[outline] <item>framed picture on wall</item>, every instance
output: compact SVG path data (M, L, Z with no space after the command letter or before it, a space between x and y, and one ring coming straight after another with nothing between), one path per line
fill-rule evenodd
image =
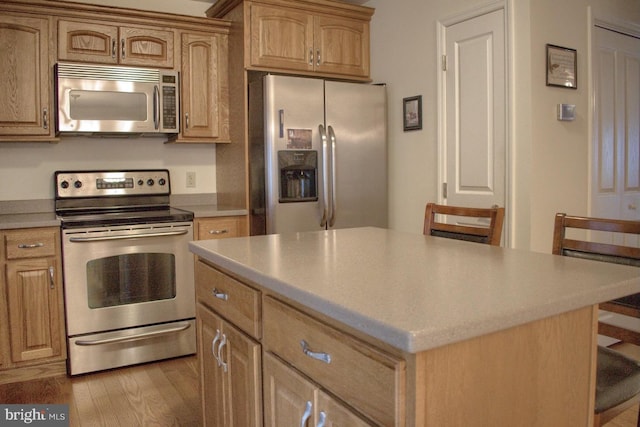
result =
M409 97L403 99L403 131L417 130L422 129L422 99L421 94L417 96Z
M546 85L573 89L577 89L577 50L548 44L546 46Z

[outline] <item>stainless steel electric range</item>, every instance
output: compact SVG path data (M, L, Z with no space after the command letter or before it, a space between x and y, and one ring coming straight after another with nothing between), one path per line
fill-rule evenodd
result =
M55 208L62 225L63 270L64 274L66 322L68 339L68 373L73 375L196 353L195 319L194 259L188 250L188 242L193 240L193 213L170 207L170 176L168 170L104 170L100 171L55 171Z

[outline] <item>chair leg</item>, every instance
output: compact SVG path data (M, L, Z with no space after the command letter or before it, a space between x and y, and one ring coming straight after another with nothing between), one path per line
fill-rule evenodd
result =
M638 416L637 423L637 427L640 427L640 406L639 404Z

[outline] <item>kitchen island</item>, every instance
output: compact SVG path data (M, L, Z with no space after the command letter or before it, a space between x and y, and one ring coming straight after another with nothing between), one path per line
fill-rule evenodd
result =
M497 425L589 425L592 421L597 327L597 303L640 292L640 273L634 268L374 228L362 228L330 231L286 234L190 243L190 248L199 258L196 270L200 314L216 313L231 326L237 326L253 345L254 371L250 395L255 401L254 424L277 425L281 416L295 420L297 414L282 415L284 406L304 417L307 401L315 421L330 416L335 407L367 425L448 426ZM298 392L286 393L282 390L303 380L311 384L313 398L303 398L299 409L285 402ZM233 372L235 358L224 349L214 353L216 360L228 363L227 372ZM242 285L244 310L233 308L235 285ZM225 337L223 328L213 328L212 342ZM199 351L211 350L216 342L200 343ZM210 394L204 393L205 420ZM209 386L204 375L202 389Z

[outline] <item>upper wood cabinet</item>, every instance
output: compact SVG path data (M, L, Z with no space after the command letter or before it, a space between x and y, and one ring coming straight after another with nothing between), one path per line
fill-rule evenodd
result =
M109 25L89 20L85 21L73 21L60 19L58 23L58 59L62 60L140 66L150 66L162 68L174 68L174 31L128 26Z
M52 120L53 114L51 92L52 84L49 41L50 18L27 14L17 14L0 13L0 54L3 64L0 71L0 141L24 139L28 136L31 140L55 140L55 132Z
M243 58L245 70L272 71L303 75L312 75L362 81L368 81L370 73L370 21L375 9L339 1L319 0L220 0L207 11L208 16L227 19L236 22L241 22L244 33L242 44L231 49L231 55L237 55Z
M283 69L365 77L369 77L369 22L332 15L317 14L284 7L258 4L250 4L250 50L251 66Z
M183 32L181 36L181 131L177 142L230 142L229 127L229 97L227 56L228 44L228 38L227 34Z

